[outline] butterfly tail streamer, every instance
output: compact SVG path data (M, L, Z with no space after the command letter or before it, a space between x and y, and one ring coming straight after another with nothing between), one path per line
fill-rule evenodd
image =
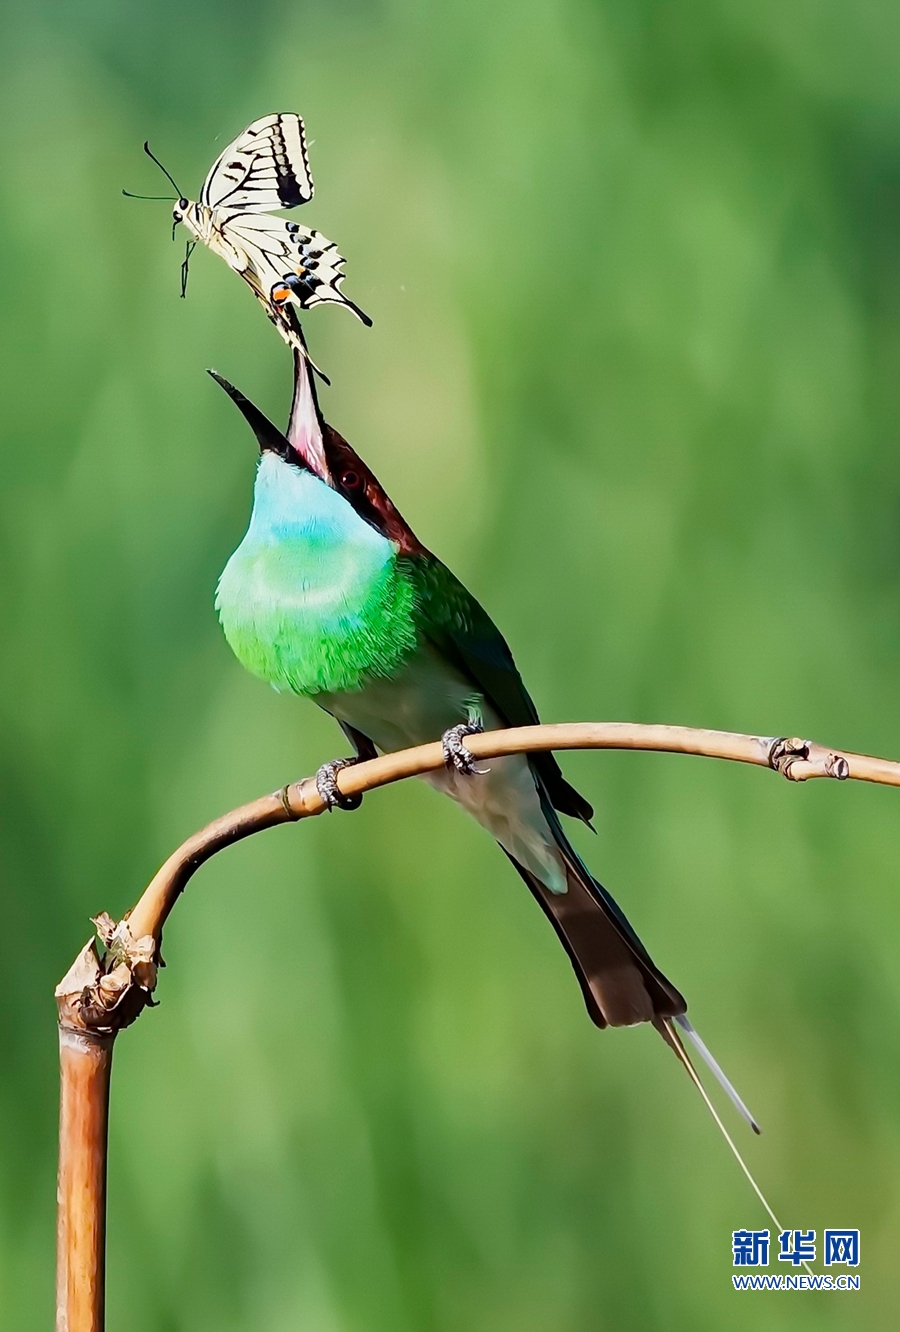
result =
M363 323L365 327L373 327L373 320L356 303L342 294L341 300L359 319Z
M284 283L291 290L293 301L302 309L312 309L316 304L335 303L347 307L368 328L374 322L359 306L345 295L341 289L345 278L343 268L346 261L335 244L316 230L307 231L298 227L294 235L300 259L295 273L284 274Z
M282 311L287 329L282 335L290 348L301 357L313 373L317 377L327 386L331 387L331 380L314 361L310 353L304 332L294 305L290 304L284 306ZM321 421L321 413L315 392L315 382L313 378L309 385L312 396L312 403L315 414ZM292 404L291 416L293 421L295 403ZM295 375L295 395L298 379Z
M251 277L246 274L244 276L263 308L268 318L291 351L298 354L306 362L317 377L327 386L331 386L331 380L312 358L299 321L295 313L296 306L289 302L275 307Z

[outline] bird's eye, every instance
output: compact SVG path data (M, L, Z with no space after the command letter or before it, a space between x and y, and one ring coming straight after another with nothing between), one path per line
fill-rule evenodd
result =
M355 470L348 470L340 475L340 483L343 489L354 490L359 488L361 484L361 477Z

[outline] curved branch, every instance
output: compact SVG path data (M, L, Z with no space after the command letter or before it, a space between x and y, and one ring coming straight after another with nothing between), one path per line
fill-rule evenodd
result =
M103 950L91 939L56 990L60 1032L61 1101L58 1206L57 1332L102 1332L103 1322L108 1091L113 1044L118 1031L132 1022L153 999L163 926L183 888L200 865L226 846L268 827L320 814L326 807L311 777L228 813L191 837L160 868L129 915L118 924L104 913L94 921ZM682 727L618 723L535 726L468 736L467 746L477 760L550 749L626 749L695 754L769 767L796 782L818 777L862 780L900 787L900 763L825 748L802 739L762 737ZM337 780L342 794L351 795L441 768L444 758L440 742L382 756L342 770Z
M543 750L606 749L672 752L729 760L772 768L794 782L816 778L853 779L900 787L900 763L823 747L813 742L792 738L776 738L677 726L611 722L538 725L469 735L465 743L477 760ZM197 868L219 850L258 831L283 823L322 814L326 807L312 778L306 778L227 814L201 830L175 851L158 871L128 918L134 937L150 935L157 939L178 896ZM362 794L382 786L444 767L442 744L435 742L381 756L341 770L337 784L344 795Z
M220 850L261 830L323 813L326 808L312 776L253 801L215 820L183 843L159 869L130 913L118 926L107 915L97 918L98 933L108 951L101 962L92 941L57 990L61 1024L71 1029L110 1032L133 1021L150 998L156 979L155 959L166 920L182 890L198 868ZM543 750L608 749L683 753L735 761L773 769L794 782L816 778L853 779L900 787L900 763L829 748L798 738L768 737L677 726L606 722L544 725L486 732L467 737L467 746L477 760ZM440 741L383 755L341 770L337 781L342 794L352 795L442 768L444 759Z

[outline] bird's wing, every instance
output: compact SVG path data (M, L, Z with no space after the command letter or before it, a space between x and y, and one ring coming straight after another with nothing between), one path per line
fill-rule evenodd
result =
M514 727L538 723L538 713L524 685L506 641L483 608L446 566L422 545L370 469L336 430L323 423L321 443L330 484L353 506L357 513L395 544L417 592L418 630L466 677L507 725ZM593 812L588 802L566 782L553 754L546 751L530 755L534 773L555 809L590 824ZM311 385L308 370L299 354L295 359L297 381Z
M340 727L353 746L358 760L362 762L378 758L378 752L374 743L369 737L347 722L339 721Z
M539 722L538 712L526 689L507 643L487 613L449 569L431 553L409 558L410 570L419 591L417 600L420 631L469 678L507 725L513 727L533 725ZM564 778L555 757L549 751L531 754L532 766L540 779L554 808L589 823L593 813L591 806Z

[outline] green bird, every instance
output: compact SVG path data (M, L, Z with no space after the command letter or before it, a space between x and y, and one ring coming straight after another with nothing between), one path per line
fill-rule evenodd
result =
M424 779L462 806L496 839L555 929L578 978L589 1015L598 1027L653 1023L702 1090L675 1025L688 1034L738 1109L756 1129L751 1115L687 1020L685 999L653 961L613 898L589 871L563 832L560 813L590 823L592 807L565 779L553 754L546 752L493 759L488 769L477 770L463 741L476 730L531 725L540 720L505 640L486 612L447 567L419 541L367 466L321 415L307 357L295 351L293 403L286 435L227 381L211 372L239 407L256 434L260 452L249 528L221 575L215 601L226 639L243 666L277 688L310 698L338 721L357 754L322 766L317 775L318 789L329 806L356 807L338 788L335 774L346 764L442 738L447 766Z

